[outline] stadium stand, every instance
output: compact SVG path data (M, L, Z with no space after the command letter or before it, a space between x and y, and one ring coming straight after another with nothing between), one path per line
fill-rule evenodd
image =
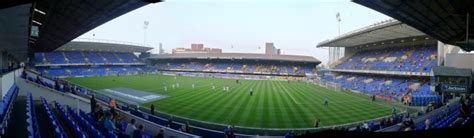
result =
M192 61L190 62L170 62L162 64L158 64L158 69L163 70L178 70L187 71L185 70L194 71L199 71L222 72L236 72L240 73L269 74L281 75L286 74L290 75L294 75L315 74L315 68L308 65L286 64L277 64L265 63L265 61L259 63L242 61L242 63L230 62L208 62Z
M106 43L91 41L92 42L78 41L73 41L61 47L56 51L44 53L45 52L39 52L34 54L35 60L35 66L37 71L46 75L54 77L89 76L105 76L114 75L137 74L142 72L146 64L133 53L138 52L144 52L149 50L152 48L146 47L119 43ZM77 50L77 46L83 46L87 48L87 50ZM103 49L114 49L117 50L113 52L101 51Z
M316 73L315 66L321 62L312 57L283 55L270 56L259 54L245 54L239 53L211 54L161 55L149 58L156 67L147 67L144 61L138 58L135 53L148 51L149 47L132 47L128 44L89 42L68 42L90 30L125 13L156 1L88 1L72 0L70 1L45 1L13 1L1 6L0 15L4 20L0 21L5 31L0 33L0 42L2 49L0 61L1 72L0 137L130 137L124 134L128 119L135 119L146 127L140 137L148 138L165 129L165 137L222 137L226 136L221 127L203 128L192 125L192 132L183 132L184 120L178 117L171 123L171 118L151 114L146 110L134 109L118 101L117 111L122 118L115 120L120 127L112 132L107 130L102 122L94 119L96 112L88 110L92 93L97 94L99 105L104 107L104 112L109 112L107 104L110 100L108 96L97 93L92 90L69 83L60 77L100 76L137 74L145 72L177 73L187 76L235 78L244 76L254 79L259 79L268 74L274 78L288 80L292 77L303 77ZM436 1L430 5L439 5L444 2L445 6L428 6L422 2L402 1L394 6L393 1L381 1L353 0L405 22L414 27L393 20L365 28L340 36L333 41L326 41L327 46L354 46L338 64L330 65L334 69L321 76L322 83L331 82L344 89L369 95L375 95L380 99L402 99L408 95L410 100L410 105L427 107L427 111L414 114L397 114L381 119L366 120L348 125L303 129L307 135L309 130L336 129L361 132L374 131L382 132L435 129L465 125L472 125L474 113L466 114L465 107L473 111L472 102L465 97L451 99L449 103L442 105L440 96L434 91L433 82L429 77L431 68L440 65L447 65L439 56L444 55L433 45L414 44L416 40L440 41L451 44L458 44L464 49L469 51L473 50L472 36L467 28L473 25L464 25L464 16L451 15L464 15L466 10L471 10L467 0L449 2ZM404 47L384 47L392 41L403 42L405 39L414 42ZM262 133L269 134L271 130L262 128ZM261 137L240 134L236 137ZM376 45L383 48L371 49L364 49ZM359 38L353 41L345 41L344 38ZM19 68L31 63L26 66L24 72ZM83 7L95 7L85 11ZM350 73L346 70L357 70ZM392 74L383 71L397 72ZM426 32L429 36L419 31Z
M426 78L391 76L369 75L354 74L342 73L338 75L327 75L323 76L322 81L327 83L328 82L334 82L338 84L342 89L360 92L370 95L376 95L377 98L384 99L394 99L400 101L404 95L408 95L411 97L411 101L410 105L417 106L425 106L431 103L439 104L441 102L441 98L435 93L430 89L430 83Z
M346 56L335 60L328 70L330 72L320 76L322 82L328 84L335 84L339 87L345 90L359 92L369 95L374 95L380 99L401 101L406 104L414 106L425 106L431 103L436 104L441 104L441 99L438 93L433 92L434 88L429 77L432 68L438 66L438 51L437 43L421 32L396 20L388 20L353 31L336 38L319 43L317 47L344 47L347 53ZM366 36L368 30L376 34L387 37L374 38ZM394 35L392 31L403 32L410 32L410 37L403 33ZM401 38L410 40L409 44Z
M40 110L35 110L34 100L31 97L32 93L27 93L27 117L28 131L29 135L39 135L42 137L114 137L127 137L125 134L125 128L127 124L123 119L120 123L121 125L118 132L110 133L104 128L103 124L93 120L92 113L88 113L80 109L75 109L67 105L65 107L57 101L48 102L44 97L40 97L41 104L40 105ZM30 72L28 73L24 72L21 77L27 79L31 82L36 83L46 88L56 88L55 84L49 85L45 82L50 82L54 81L46 77L35 77L35 74ZM170 136L193 136L174 130L169 130L165 133ZM35 128L35 123L37 122L38 125L43 126L48 123L48 129L43 129ZM146 138L150 138L153 137L152 133L145 131L142 135ZM65 92L72 93L72 89L67 90L65 89L60 89L63 91L57 91L63 93ZM107 103L109 99L99 98L102 103ZM81 94L75 93L79 95L86 95L91 93L81 92ZM65 88L71 86L65 86L68 84L58 84L56 85L60 85ZM104 106L104 112L108 112L108 108ZM124 106L119 106L119 108L129 110ZM46 121L34 121L39 120L43 118L47 119ZM85 88L77 88L81 91L85 90ZM36 78L42 79L39 82ZM159 127L165 128L164 125ZM152 119L144 119L148 121ZM134 117L140 117L139 115Z
M62 65L66 64L85 65L83 64L92 65L98 65L107 64L105 65L114 64L127 63L131 64L136 63L144 63L136 57L133 53L124 53L102 52L92 52L68 51L66 52L59 52L39 53L35 53L35 58L36 64L51 65L55 65L57 64Z
M419 72L429 72L433 66L437 66L437 52L436 47L432 46L415 46L408 48L387 48L383 49L362 51L357 53L340 64L336 65L335 69L347 69L370 70L400 71Z
M270 56L263 54L232 53L218 53L220 54L212 53L205 54L197 53L188 53L184 54L157 55L148 59L161 71L176 71L181 72L185 71L204 72L234 73L243 74L253 74L276 75L290 75L305 76L308 74L316 74L315 66L322 62L313 57L307 56L283 55L274 55Z

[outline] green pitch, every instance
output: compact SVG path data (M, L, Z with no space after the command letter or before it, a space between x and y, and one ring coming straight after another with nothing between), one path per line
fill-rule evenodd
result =
M311 84L300 82L293 82L289 83L285 81L240 80L243 84L236 84L235 80L230 79L179 77L175 80L173 76L164 76L152 75L146 76L141 75L137 76L103 77L79 78L69 78L69 80L81 85L97 90L106 88L127 87L133 89L167 95L170 97L153 102L157 111L193 119L210 122L224 124L232 124L238 126L266 128L308 128L313 127L315 118L320 118L322 126L327 126L354 122L376 118L391 114L391 106L381 102L371 102L369 97L343 92L338 92ZM222 88L227 84L230 88L230 92L224 92ZM179 83L179 88L172 89L172 83ZM329 106L324 106L324 100L328 96ZM254 90L253 96L250 96L250 89ZM148 103L142 106L148 107L151 103ZM163 91L166 84L167 92ZM215 85L215 90L212 89L212 85ZM195 83L195 88L190 87Z

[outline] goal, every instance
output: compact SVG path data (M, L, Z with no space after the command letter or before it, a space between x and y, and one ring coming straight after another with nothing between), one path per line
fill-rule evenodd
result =
M334 82L326 82L325 84L328 89L333 89L335 91L341 91L341 89L340 85Z

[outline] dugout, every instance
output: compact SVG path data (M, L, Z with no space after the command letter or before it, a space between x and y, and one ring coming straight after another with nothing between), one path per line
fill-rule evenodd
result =
M466 69L450 67L445 67L439 66L441 67L434 67L431 71L432 77L431 75L431 80L435 87L435 91L441 94L443 98L443 101L445 101L446 96L452 95L456 96L462 94L468 94L472 93L472 78L473 80L472 74L473 74L471 69Z

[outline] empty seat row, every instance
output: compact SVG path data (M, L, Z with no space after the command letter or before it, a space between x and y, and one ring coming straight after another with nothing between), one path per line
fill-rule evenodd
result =
M35 62L38 64L96 64L98 65L107 63L111 64L120 63L142 63L138 58L137 56L132 53L122 53L100 52L86 52L74 51L60 52L54 51L56 52L42 53L35 53Z
M27 120L26 118L27 126L28 136L29 138L36 137L36 138L40 137L39 128L37 120L35 107L33 101L32 94L30 93L27 94L26 112Z
M436 55L437 51L436 47L432 45L428 46L418 46L407 48L388 48L384 49L372 50L360 51L338 64L335 68L338 69L366 70L373 70L396 71L423 72L430 72L431 68L437 65Z
M138 74L143 72L142 66L141 65L137 65L135 66L131 66L127 67L121 66L110 66L88 67L72 67L50 68L37 68L38 72L40 72L45 75L54 77L61 76L84 76L88 77L97 76L102 76L121 75L134 74Z
M73 132L74 136L74 137L79 138L85 138L86 136L86 134L82 131L80 127L65 111L60 104L55 101L53 101L53 102L63 121L65 121L68 126L67 127Z
M95 125L93 125L84 119L82 116L78 115L76 111L74 111L71 107L67 106L67 111L78 123L85 131L89 137L95 137L93 138L100 137L104 137L98 129L96 129Z
M7 92L2 101L0 104L0 124L1 134L4 134L6 130L7 124L8 126L8 121L6 121L10 118L10 114L12 110L13 106L13 100L14 102L16 98L18 93L18 87L15 85L17 84L13 84Z
M47 115L49 125L51 128L53 132L54 137L61 138L65 138L67 137L64 130L60 124L58 120L54 114L51 110L46 100L42 97L40 98L41 100L43 109L45 112L46 117Z

